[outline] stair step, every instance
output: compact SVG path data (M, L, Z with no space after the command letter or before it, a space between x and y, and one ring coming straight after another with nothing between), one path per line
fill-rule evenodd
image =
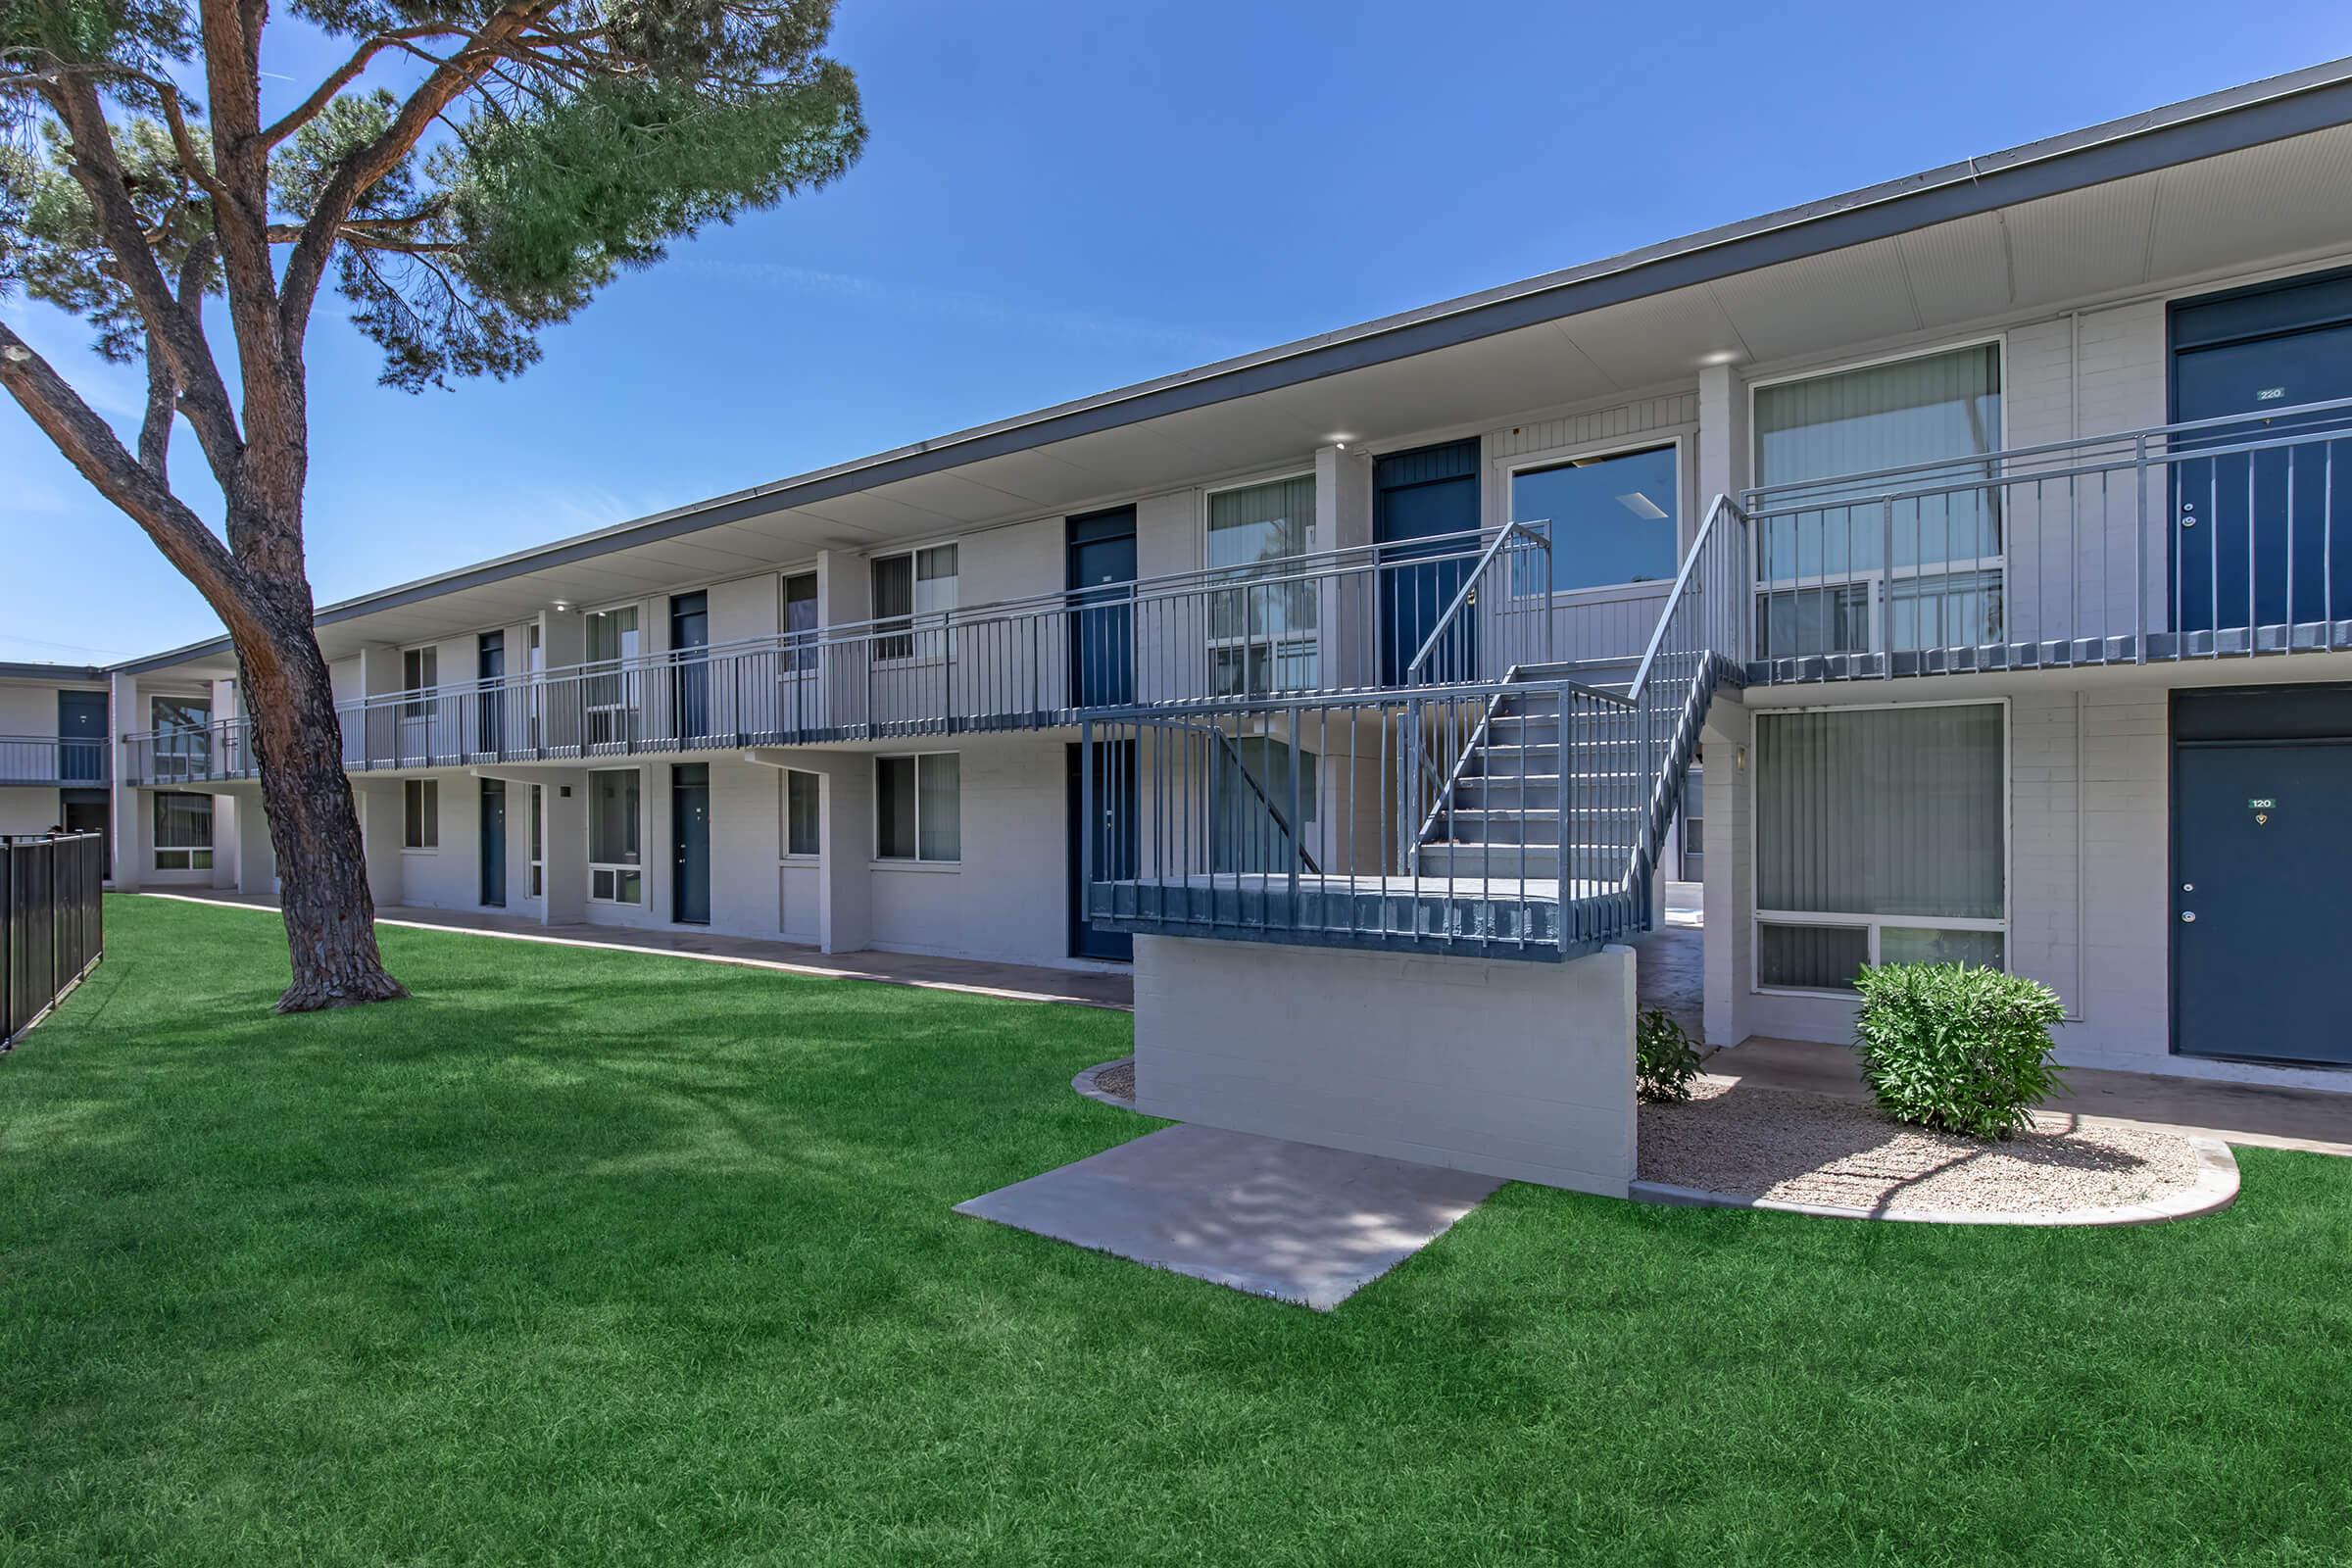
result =
M1416 870L1424 877L1462 879L1505 879L1555 880L1561 875L1560 852L1556 846L1473 845L1440 842L1421 846L1416 858ZM1569 852L1567 873L1571 880L1614 880L1623 876L1631 856L1623 848L1612 846L1575 846Z

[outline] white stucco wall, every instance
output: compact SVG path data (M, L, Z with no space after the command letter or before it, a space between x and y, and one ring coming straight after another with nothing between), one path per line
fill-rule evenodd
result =
M1623 947L1559 964L1143 936L1136 941L1137 1106L1147 1114L1620 1197L1635 1174L1634 954Z

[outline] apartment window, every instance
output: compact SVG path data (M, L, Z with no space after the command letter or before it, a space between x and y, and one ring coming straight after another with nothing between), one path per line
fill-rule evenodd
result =
M1755 721L1756 982L1765 989L1850 990L1861 963L1930 960L1999 966L2005 962L2006 784L2005 708L1997 703L1760 714Z
M944 621L957 606L958 546L948 544L876 559L870 563L873 612L880 635L874 651L877 658L942 657L951 651Z
M952 753L877 757L876 760L876 858L951 862L960 860L959 755Z
M1298 836L1312 826L1317 817L1318 760L1316 754L1268 737L1243 737L1218 751L1210 779L1209 806L1211 870L1235 873L1284 873L1297 864Z
M1548 586L1554 591L1672 580L1680 566L1680 481L1677 444L1669 443L1635 450L1577 457L1515 470L1510 476L1511 517L1532 525L1550 540ZM1514 594L1541 594L1547 588L1544 553L1530 549L1515 554L1512 568Z
M796 769L785 769L782 776L784 852L788 857L812 858L820 854L821 779L816 773Z
M438 848L438 783L433 780L411 779L404 782L404 848L411 850L432 850Z
M1315 549L1316 484L1311 473L1214 493L1208 495L1204 561L1214 576L1207 612L1211 689L1218 696L1314 688L1318 683L1319 585L1301 576L1297 563Z
M638 687L642 672L632 664L641 651L638 607L631 605L591 612L583 616L586 660L591 664L615 666L587 675L581 683L590 745L615 746L632 740L639 706Z
M2002 516L1998 490L1988 486L1881 502L1881 487L1840 482L1843 476L1916 465L1934 465L1901 477L1902 486L1937 489L1986 473L1984 458L2001 443L2001 358L1998 344L1984 344L1758 387L1753 404L1755 472L1767 509L1797 508L1758 521L1759 635L1765 657L1998 642L2004 621Z
M592 901L628 905L642 904L641 836L641 779L637 769L592 771L588 777L589 852Z
M534 899L543 898L545 889L545 872L544 785L530 785L528 794L529 861L529 896Z
M818 629L818 580L815 572L787 573L781 580L780 628L786 642L780 667L789 671L815 667L817 660L813 645Z
M407 649L403 653L403 690L411 695L402 704L401 711L404 718L419 718L428 715L431 705L427 695L437 684L437 648L432 646Z
M155 777L183 779L201 776L209 770L211 706L206 699L159 696L151 698L150 714L153 739Z
M158 871L210 869L213 865L213 799L205 795L158 791L153 796L154 865Z

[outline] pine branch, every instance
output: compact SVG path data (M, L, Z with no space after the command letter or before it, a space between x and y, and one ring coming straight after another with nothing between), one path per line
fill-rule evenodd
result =
M404 159L447 106L470 89L493 65L508 38L552 11L558 0L514 0L493 13L450 62L439 68L404 103L382 134L345 158L327 181L305 223L283 276L279 306L282 335L289 344L300 343L329 255L341 228L358 201Z
M424 24L378 33L364 41L349 59L326 77L303 103L259 133L264 148L274 147L325 110L338 94L368 68L375 56L387 48L405 44L417 39L439 36L465 36L464 29L443 24Z

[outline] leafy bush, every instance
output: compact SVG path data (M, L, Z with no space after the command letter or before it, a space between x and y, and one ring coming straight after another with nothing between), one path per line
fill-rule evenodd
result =
M1702 1057L1682 1026L1662 1008L1651 1007L1640 1015L1637 1032L1637 1091L1640 1101L1655 1103L1677 1103L1686 1102L1691 1097L1690 1080L1696 1075Z
M2050 1028L2063 1018L2063 1004L2045 985L1997 970L1961 964L1912 963L1864 966L1855 980L1863 1002L1854 1026L1866 1079L1883 1109L1896 1120L1979 1139L2004 1139L2030 1126L2031 1112L2059 1082L2059 1069L2050 1062Z

